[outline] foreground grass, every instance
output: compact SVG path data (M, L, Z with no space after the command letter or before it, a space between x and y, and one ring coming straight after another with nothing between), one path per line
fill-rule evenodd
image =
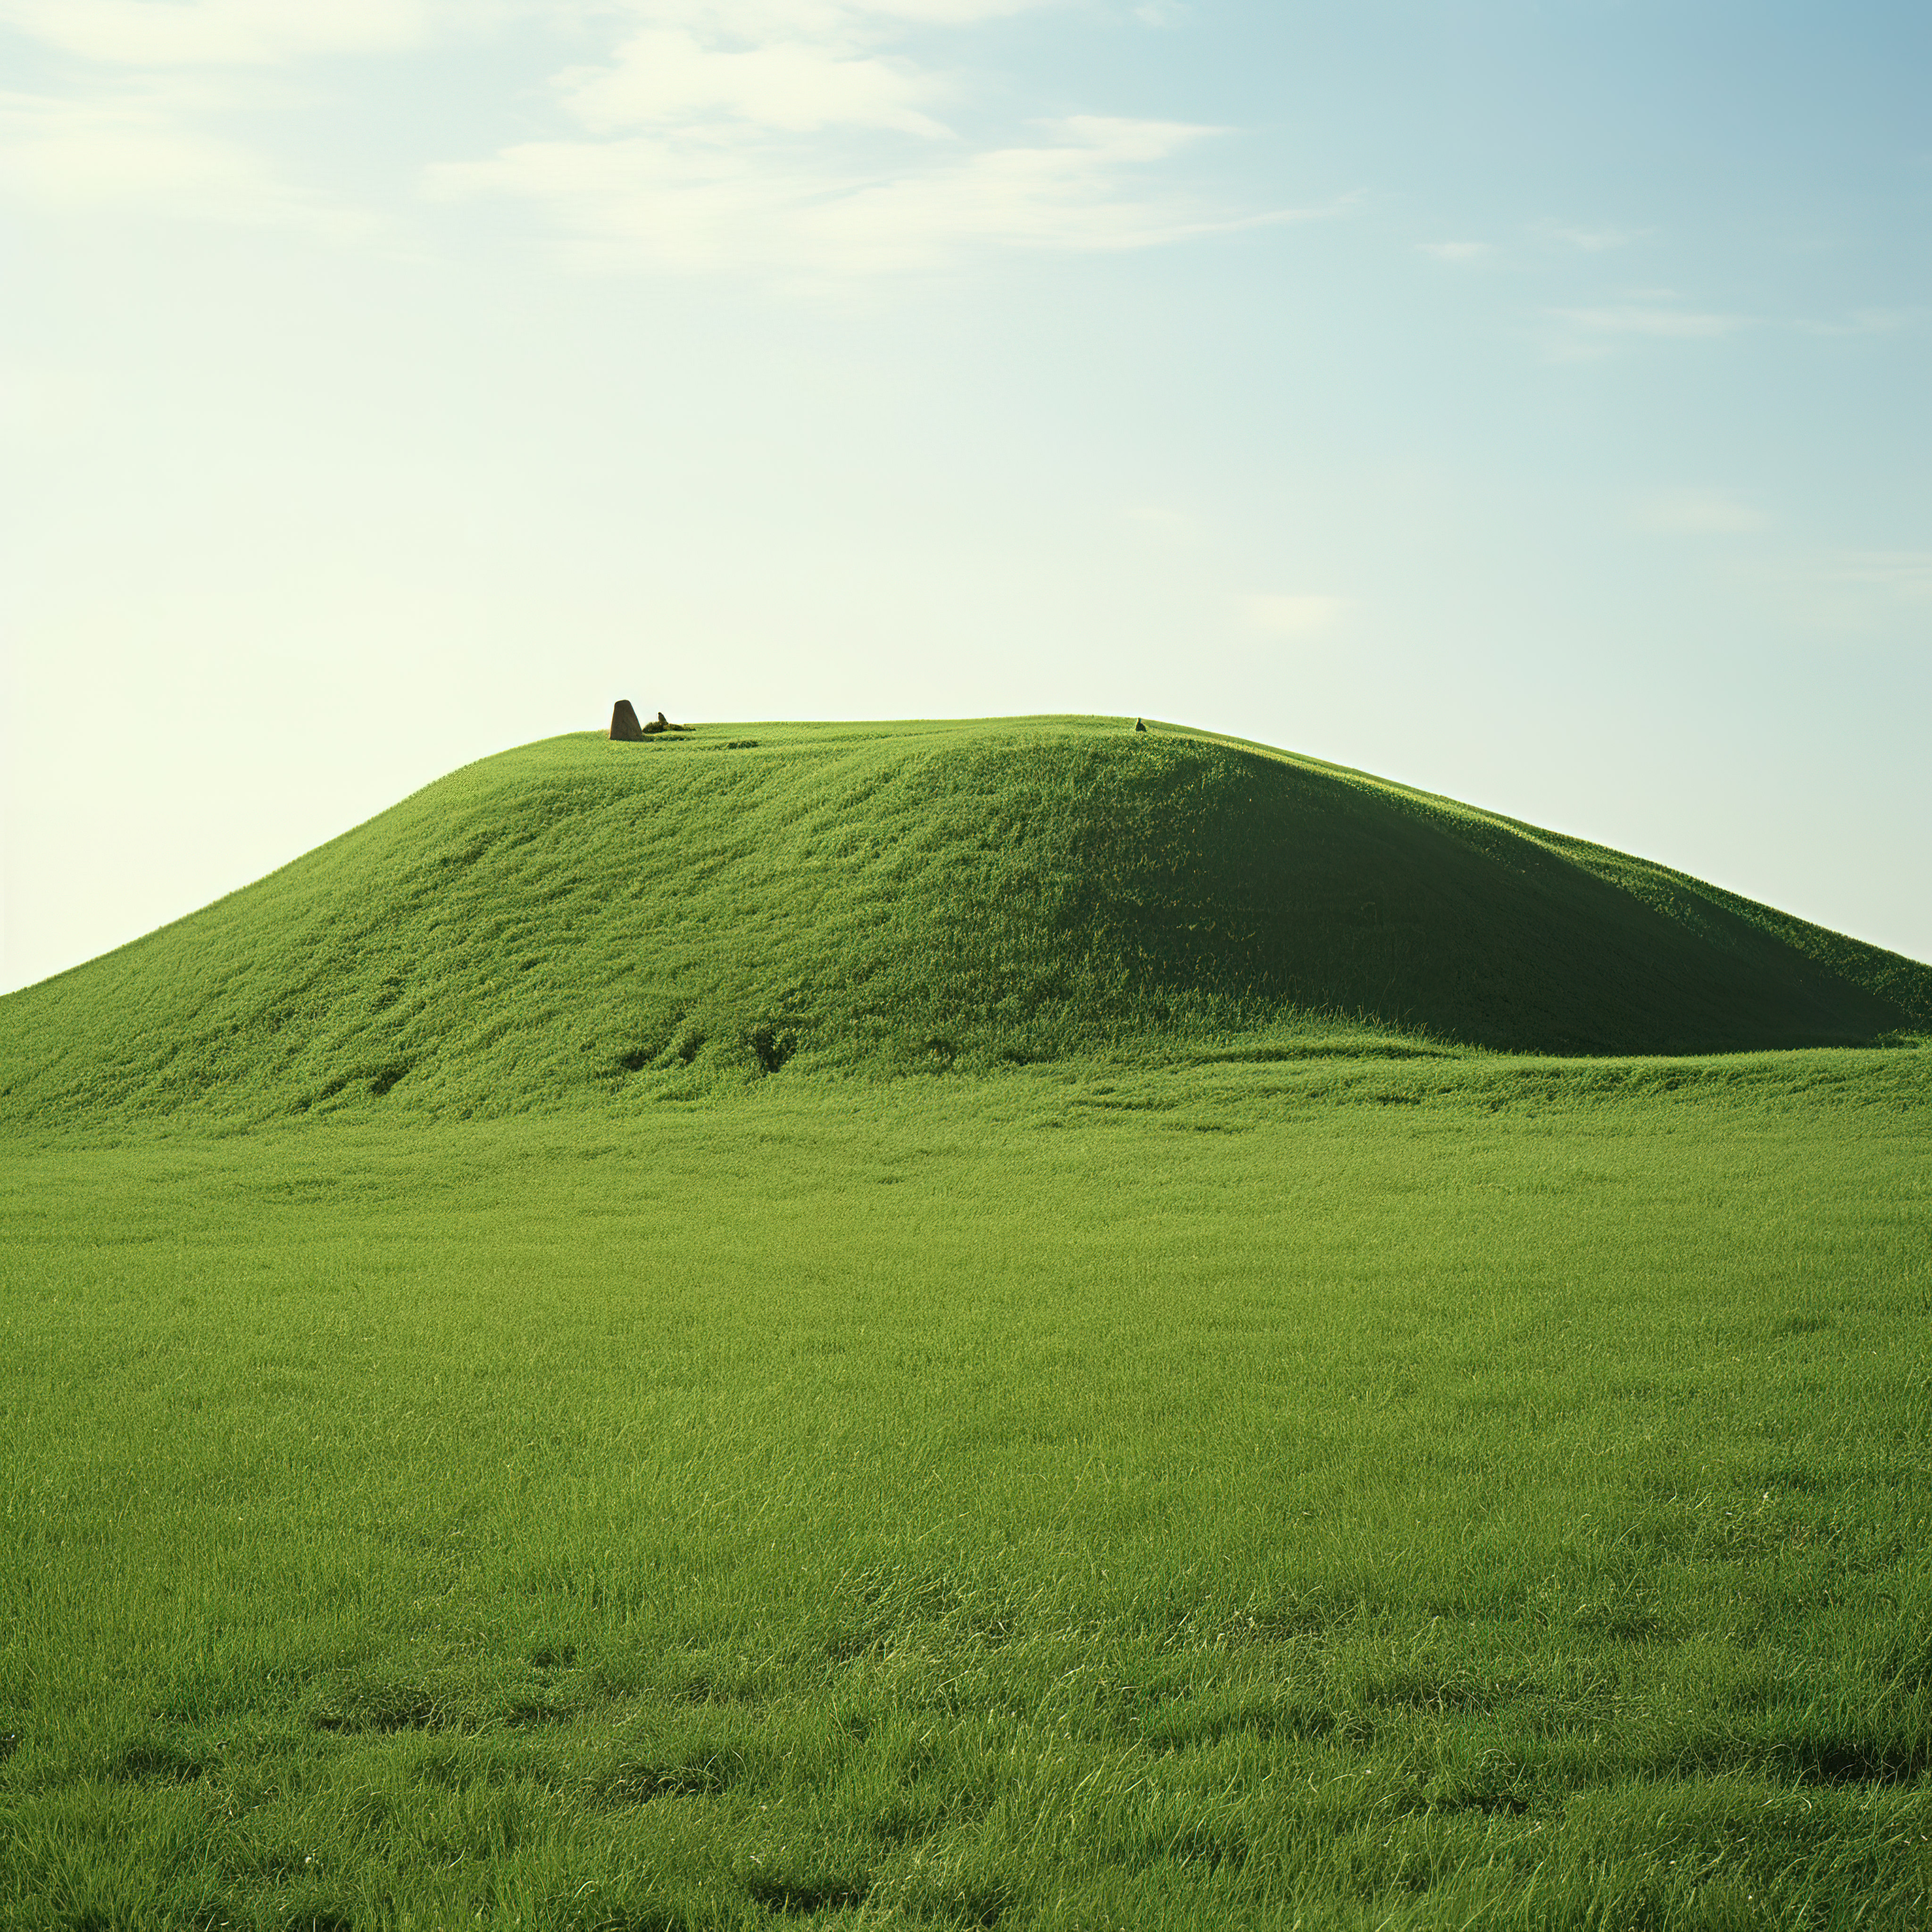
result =
M1904 1052L1666 1064L1326 1059L840 1084L778 1078L686 1110L465 1127L313 1123L238 1138L14 1145L3 1172L0 1924L26 1927L513 1925L694 1931L776 1922L1049 1927L1923 1926L1932 1846L1932 1384L1924 1342L1932 1300L1932 1055Z

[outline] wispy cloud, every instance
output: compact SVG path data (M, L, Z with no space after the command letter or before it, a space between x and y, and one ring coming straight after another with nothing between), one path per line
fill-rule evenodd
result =
M246 146L196 126L190 105L209 106L204 91L122 88L79 98L0 94L0 190L16 201L64 208L136 208L218 223L300 228L341 240L369 232L377 225L370 217L288 183L266 159Z
M554 96L573 133L507 146L488 158L435 165L424 177L432 198L513 196L542 205L586 266L841 278L933 269L976 249L1127 250L1298 216L1298 211L1232 211L1175 185L1171 164L1222 130L1180 122L1089 114L1064 115L999 134L974 130L974 89L960 74L932 64L930 37L908 40L913 27L965 26L1042 4L1044 0L632 0L631 31L603 64L559 75Z
M1876 638L1920 641L1932 610L1932 550L1905 549L1786 549L1772 555L1760 555L1736 575L1741 586L1755 595L1766 620L1792 626L1835 643Z
M1633 337L1669 340L1713 340L1730 336L1753 326L1753 318L1732 314L1690 310L1655 302L1627 302L1601 307L1550 309L1544 312L1549 318L1588 335L1600 337Z
M1237 610L1244 624L1250 629L1280 638L1302 637L1328 629L1353 608L1353 599L1334 595L1264 593L1243 596L1237 599Z
M1649 231L1616 227L1596 227L1570 225L1553 221L1539 223L1535 232L1548 239L1585 253L1598 254L1622 249L1642 238Z
M593 266L648 266L683 271L774 268L806 274L871 274L938 266L972 245L1086 250L1136 249L1302 215L1299 211L1234 216L1169 189L1137 188L1134 177L1215 131L1180 124L1078 116L1042 125L1035 140L869 172L799 147L765 140L720 139L704 128L596 142L522 143L483 162L441 164L428 171L428 192L442 199L500 192L538 200L579 243L575 258Z
M1932 550L1892 550L1840 551L1826 556L1815 573L1827 582L1882 592L1898 600L1913 603L1932 602Z
M947 36L1058 0L0 0L0 25L88 64L71 88L0 102L0 182L16 194L62 203L123 201L203 218L352 227L352 219L286 187L266 156L235 138L236 74L332 58L392 56L521 19L602 39L606 51L552 75L556 129L478 156L430 162L418 178L430 201L512 196L542 207L575 261L594 266L773 273L806 281L928 269L986 248L1101 251L1143 248L1334 210L1239 209L1185 185L1184 158L1226 130L1180 121L1083 112L989 124L984 80L946 61Z
M608 67L566 74L559 83L562 103L573 118L595 134L629 129L711 122L802 134L836 127L892 129L926 137L944 137L950 131L922 107L939 89L933 78L906 62L853 52L841 45L787 39L742 48L707 45L686 28L652 28L633 36Z
M397 51L421 44L460 14L451 0L0 0L0 23L69 54L115 67L255 66L282 64L318 54ZM506 11L484 1L466 10L471 16Z
M1923 323L1926 311L1906 309L1859 309L1845 316L1832 319L1804 319L1794 326L1802 334L1828 337L1865 337L1894 334Z
M1442 262L1460 265L1472 264L1492 258L1498 251L1492 244L1471 241L1443 241L1418 244L1419 251Z
M1642 500L1637 508L1638 520L1646 528L1684 535L1734 535L1762 530L1767 520L1763 514L1732 493L1710 488L1681 488L1657 491Z
M302 229L344 238L376 232L386 224L327 194L292 184L265 151L230 131L237 120L261 116L260 71L322 58L397 55L451 32L472 32L507 15L514 0L0 0L0 27L80 64L62 87L0 94L0 189L14 199L56 208L127 208L196 220Z
M1716 343L1762 326L1762 318L1690 306L1669 290L1636 290L1601 304L1546 308L1537 313L1536 330L1545 356L1556 363L1595 362L1646 344Z

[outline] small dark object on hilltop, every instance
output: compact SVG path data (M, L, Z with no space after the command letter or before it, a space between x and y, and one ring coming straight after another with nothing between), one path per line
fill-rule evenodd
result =
M1137 718L1135 729L1137 733L1147 733L1148 728L1144 720Z
M673 731L680 732L691 730L692 727L670 723L660 710L652 720L643 726L641 734L646 736Z
M628 700L618 700L615 704L608 735L613 741L638 741L644 734L631 701Z

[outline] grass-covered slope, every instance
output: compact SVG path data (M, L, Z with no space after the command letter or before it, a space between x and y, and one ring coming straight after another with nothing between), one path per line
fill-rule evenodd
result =
M1238 1037L1257 1052L1340 1033L1556 1053L1670 1053L1862 1042L1932 1024L1932 970L1646 863L1348 772L1257 747L1111 720L1054 718L900 724L716 726L639 745L577 735L531 745L466 767L251 887L116 953L0 1002L0 1117L22 1120L190 1108L246 1120L343 1106L490 1114L681 1093L735 1072L986 1065L1094 1050L1168 1052Z

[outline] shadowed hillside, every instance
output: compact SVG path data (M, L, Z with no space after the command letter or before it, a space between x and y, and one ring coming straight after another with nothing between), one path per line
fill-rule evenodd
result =
M1257 1052L1303 1051L1318 1039L1580 1054L1673 1053L1858 1042L1932 1025L1932 970L1634 859L1320 764L1231 742L1090 718L901 724L717 726L637 745L580 734L531 745L470 766L246 890L103 958L0 1001L0 1114L18 1121L181 1109L241 1120L363 1106L482 1114L693 1094L722 1076L988 1066L1104 1048L1138 1055L1237 1039Z

